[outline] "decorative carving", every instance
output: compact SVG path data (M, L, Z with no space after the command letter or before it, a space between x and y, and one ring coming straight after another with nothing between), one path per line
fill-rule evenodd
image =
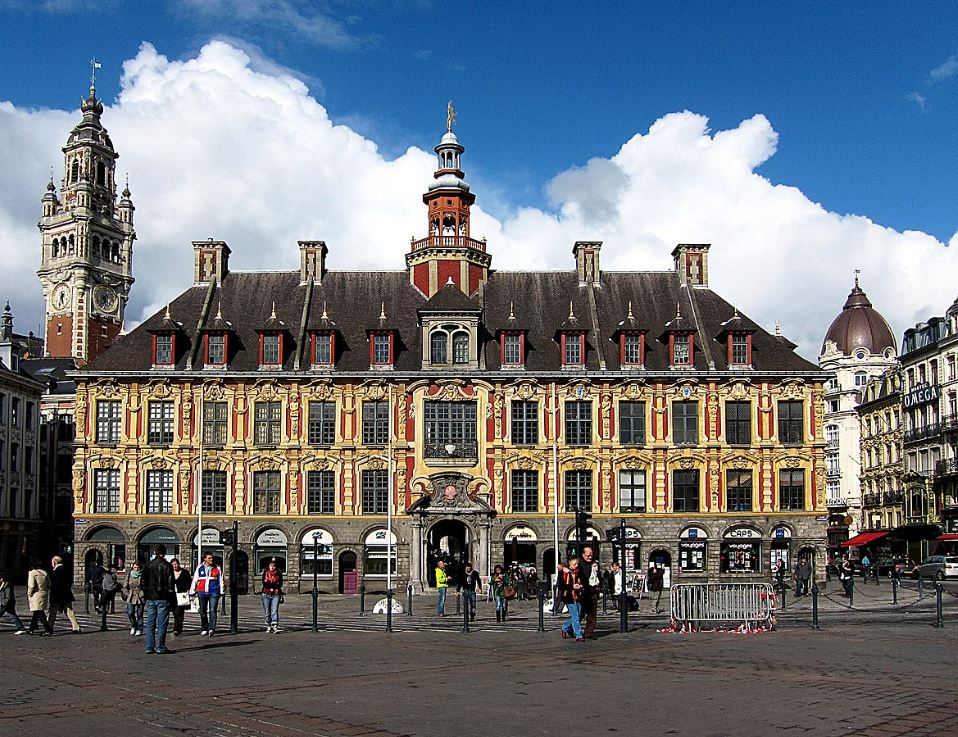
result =
M182 467L179 472L179 484L181 504L181 512L189 513L190 509L189 499L190 477L190 471L188 467Z
M386 388L383 382L367 382L362 385L363 394L364 393L367 399L376 401L381 400L386 396Z
M535 397L538 389L538 382L530 381L517 381L507 387L511 392L511 394L514 398L522 400L529 400Z
M645 397L647 385L644 379L636 379L625 385L621 393L622 397L629 400L637 400Z
M203 395L204 399L212 401L221 401L226 395L225 387L221 379L215 379L217 380L205 382L203 386Z
M376 457L369 459L366 464L366 468L373 470L385 470L387 464L383 459Z
M718 425L717 418L719 398L714 392L708 394L707 403L707 420L708 436L713 439L718 437Z
M600 411L602 431L602 438L611 438L611 416L612 400L608 393L603 393L600 398Z
M779 395L781 399L803 399L806 393L805 382L800 379L787 379L782 383Z
M273 401L277 400L279 396L279 392L276 385L273 381L263 381L254 386L254 390L259 398L266 401Z
M496 393L493 400L494 412L494 431L495 437L501 437L502 433L503 425L502 426L504 401L502 393Z
M509 460L510 466L518 470L536 470L540 469L542 465L542 461L531 453L514 456Z
M582 457L575 457L568 462L569 467L575 470L587 470L592 469L593 463L590 459Z
M164 379L159 381L151 382L148 386L147 392L155 399L167 399L171 394L171 389L169 381Z
M650 466L652 461L651 455L646 453L632 453L628 455L619 457L616 462L619 468L627 470L643 470Z
M673 399L683 400L700 399L703 392L703 388L697 380L692 378L685 378L679 380L674 383L668 392Z
M569 383L565 388L565 395L577 399L586 399L591 397L592 393L592 389L590 383L585 380L577 380Z
M688 470L695 468L695 460L692 458L682 458L678 460L678 466L683 469Z
M86 422L87 402L87 396L86 392L77 392L74 408L74 421L78 433L83 433Z
M307 385L309 390L315 398L321 401L326 401L333 395L333 389L331 381L327 379L318 379L311 382Z
M728 398L734 400L741 401L749 398L750 394L750 383L743 381L736 381L729 384L728 394Z
M798 468L801 464L801 459L796 457L786 457L784 460L785 467L792 469Z
M115 398L119 392L116 382L109 379L98 384L99 393L105 398Z

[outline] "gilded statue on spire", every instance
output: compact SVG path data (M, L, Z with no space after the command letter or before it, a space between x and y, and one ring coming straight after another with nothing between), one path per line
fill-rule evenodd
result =
M453 102L450 100L447 106L447 131L451 132L457 116L453 106Z

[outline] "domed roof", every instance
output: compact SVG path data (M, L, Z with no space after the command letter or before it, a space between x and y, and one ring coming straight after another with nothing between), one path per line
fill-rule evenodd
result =
M891 328L883 316L875 310L860 286L856 277L855 285L844 304L842 312L834 319L827 332L823 344L822 353L828 340L834 342L840 352L850 356L857 348L864 348L874 355L879 355L889 347L897 353L897 343Z

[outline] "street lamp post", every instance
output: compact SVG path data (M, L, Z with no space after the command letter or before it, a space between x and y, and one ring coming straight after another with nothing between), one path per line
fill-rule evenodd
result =
M312 599L312 630L315 634L318 630L318 559L319 541L322 534L319 530L312 533L313 545L313 576Z

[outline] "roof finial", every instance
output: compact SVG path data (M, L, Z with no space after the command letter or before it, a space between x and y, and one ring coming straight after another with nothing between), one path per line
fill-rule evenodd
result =
M379 318L382 322L386 320L386 315L385 311L384 302L382 302L381 305L381 313Z
M515 319L514 312L514 302L510 300L510 307L509 320L513 320Z
M781 336L782 334L779 320L775 320L775 335L777 336Z
M634 320L634 318L632 310L632 302L631 299L628 303L628 310L627 319L632 320Z
M574 301L570 300L569 305L569 314L568 318L571 322L571 320L576 320L573 309L573 302Z
M733 305L733 317L738 319L739 315L737 308L737 305Z
M270 319L277 319L276 311L275 306L275 299L272 303L272 307Z
M90 93L91 98L95 96L95 92L96 70L102 68L102 65L94 58L90 60L91 68Z
M860 269L855 269L854 272L855 288L859 288L859 276L861 272Z
M172 320L171 315L170 307L170 303L168 302L166 306L165 315L165 319L168 320Z
M446 285L447 286L455 286L453 279L454 278L450 275L447 280Z
M328 319L327 310L327 303L325 300L323 304L323 309L322 313L321 318L325 320Z
M222 320L221 307L221 300L220 302L219 300L217 309L216 318L218 320Z
M677 301L676 306L676 319L681 319L680 302Z
M447 131L450 132L452 131L457 115L454 109L452 100L449 100L447 107Z

